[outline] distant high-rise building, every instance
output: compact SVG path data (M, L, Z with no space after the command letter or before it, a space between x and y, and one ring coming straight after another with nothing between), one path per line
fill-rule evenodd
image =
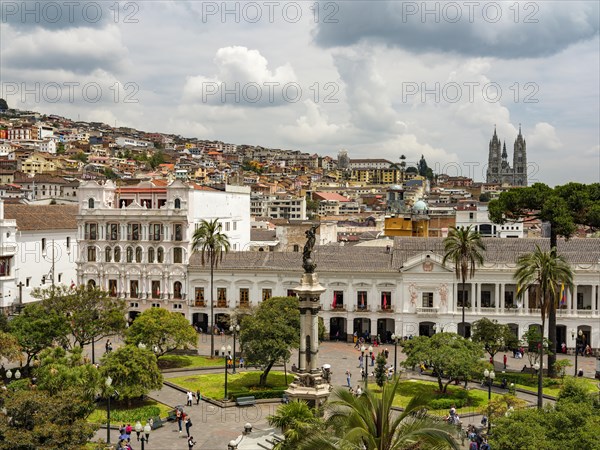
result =
M506 143L502 143L498 137L495 128L493 136L489 144L489 148L488 165L486 179L486 183L499 183L512 186L527 186L527 167L526 144L521 132L521 126L519 126L519 133L514 143L513 162L512 168L508 161L508 155L506 149Z
M344 170L349 168L350 162L350 161L347 150L343 149L338 152L338 169L340 169Z

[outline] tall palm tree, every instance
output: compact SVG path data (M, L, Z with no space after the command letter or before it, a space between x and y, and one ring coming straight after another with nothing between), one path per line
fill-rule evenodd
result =
M192 252L201 252L201 262L204 267L207 262L210 264L210 313L211 317L209 326L211 337L211 349L210 354L214 356L214 291L213 286L214 270L222 260L224 253L228 252L230 248L230 244L228 236L221 232L222 228L222 224L216 219L209 221L203 219L194 234L192 240Z
M517 266L514 276L517 283L517 297L522 298L526 292L533 290L540 302L541 320L541 341L539 347L539 354L540 368L538 372L538 408L542 408L542 384L543 380L544 332L546 317L554 303L560 294L561 284L573 292L573 273L570 266L562 255L558 255L555 246L548 252L542 251L538 245L532 253L521 255L517 261Z
M457 429L441 420L430 417L425 414L423 399L419 397L414 397L402 413L395 415L391 409L400 379L393 383L386 383L380 396L371 390L365 391L360 397L356 397L344 388L337 389L330 400L325 404L326 428L319 432L309 435L298 444L297 448L303 450L332 450L336 449L347 450L405 450L418 448L437 449L460 449L456 440Z
M465 309L465 284L467 278L472 278L475 274L477 265L482 265L484 260L483 253L485 246L479 233L472 229L472 225L466 228L462 227L458 228L452 227L448 235L444 240L444 255L442 263L444 266L448 260L454 263L456 278L461 280L462 286L462 323L463 331L462 336L466 338Z

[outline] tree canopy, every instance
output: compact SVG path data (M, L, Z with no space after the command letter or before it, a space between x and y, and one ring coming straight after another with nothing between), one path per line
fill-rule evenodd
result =
M8 105L5 99L1 98L0 99L0 111L9 109Z
M156 357L151 350L144 348L140 348L134 345L127 345L112 352L108 353L103 356L100 368L100 372L104 380L109 376L113 379L111 389L117 390L119 397L129 401L146 394L151 390L161 390L163 378L158 366Z
M265 385L269 371L277 361L288 361L291 355L291 349L299 347L300 331L300 319L298 298L292 297L273 297L262 302L248 315L244 317L241 324L240 339L242 352L246 355L248 363L264 366L263 372L260 377L260 385Z
M196 348L197 343L197 334L195 330L184 316L179 313L169 311L164 308L150 308L138 316L126 332L126 344L138 345L142 343L150 349L154 349L158 357L178 349Z
M465 379L483 356L483 348L480 344L467 340L455 333L443 332L435 334L431 337L419 336L407 341L402 342L401 346L407 358L402 364L408 368L413 367L425 362L437 377L440 392L446 392L448 385L454 380ZM442 377L449 377L447 382L442 382Z
M497 320L490 320L485 317L473 323L473 328L471 337L473 341L482 344L486 352L493 358L500 351L507 348L515 347L518 343L518 339L511 331L508 325L498 323Z
M107 336L119 333L124 329L126 324L125 317L127 307L124 300L112 297L104 290L82 286L72 288L60 285L43 290L35 290L33 296L41 300L43 308L50 314L56 314L65 324L61 328L64 334L60 338L62 344L71 347L72 341L81 347Z

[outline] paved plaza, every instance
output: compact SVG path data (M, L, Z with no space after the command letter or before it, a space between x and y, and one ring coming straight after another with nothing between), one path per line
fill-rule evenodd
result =
M245 407L220 408L202 400L202 403L185 409L192 419L193 425L190 431L197 443L195 450L225 450L229 441L238 437L242 432L245 423L251 423L256 430L269 428L266 418L276 410L280 403L276 402ZM340 342L323 342L319 351L319 364L331 364L333 372L332 383L336 386L346 386L345 370L350 370L352 374L352 384L355 388L360 381L360 370L358 366L358 357L361 352L350 343ZM180 434L176 423L168 422L161 428L152 432L149 443L144 446L149 450L187 449L187 442L185 430ZM185 394L168 386L163 386L162 390L149 393L151 397L170 406L186 404ZM593 376L595 369L595 358L578 357L578 366L584 370L585 376ZM200 335L198 348L200 354L208 355L210 351L210 335ZM526 359L515 359L508 353L508 369L520 370L527 361ZM465 425L480 423L481 417L474 410L462 418ZM234 345L229 336L215 336L215 348L219 350L222 346ZM394 345L387 344L373 349L377 352L387 347L390 354L389 363L394 364ZM499 375L503 369L502 360L504 353L496 355L496 371ZM166 379L186 374L191 375L201 371L164 373ZM104 341L96 344L96 357L101 356L104 352ZM106 440L106 429L102 428L97 433L96 438ZM141 449L140 443L136 441L134 433L132 445L135 450ZM398 364L405 359L398 346L397 359ZM112 430L111 434L113 443L118 439L118 430ZM520 394L528 401L535 402L534 395ZM559 359L568 358L574 361L574 356L559 355ZM116 347L121 344L118 339L110 339ZM411 371L410 377L419 376ZM296 352L291 362L297 360ZM221 368L210 372L222 372ZM478 387L476 383L469 387Z

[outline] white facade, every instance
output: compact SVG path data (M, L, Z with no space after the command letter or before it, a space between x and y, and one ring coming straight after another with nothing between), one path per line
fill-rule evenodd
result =
M503 225L495 224L490 220L487 206L468 206L470 207L458 208L456 212L456 228L471 226L484 237L515 238L524 238L525 235L522 221L508 222Z
M4 219L4 202L0 199L0 312L11 305L18 297L15 279L15 269L17 248L16 239L16 220Z
M253 194L251 198L251 215L261 217L269 217L274 219L307 220L306 207L306 197L297 197L289 195L269 195Z
M139 147L148 148L153 146L150 142L138 140L137 139L122 137L118 137L115 141L116 144L121 147L130 146L135 147Z

